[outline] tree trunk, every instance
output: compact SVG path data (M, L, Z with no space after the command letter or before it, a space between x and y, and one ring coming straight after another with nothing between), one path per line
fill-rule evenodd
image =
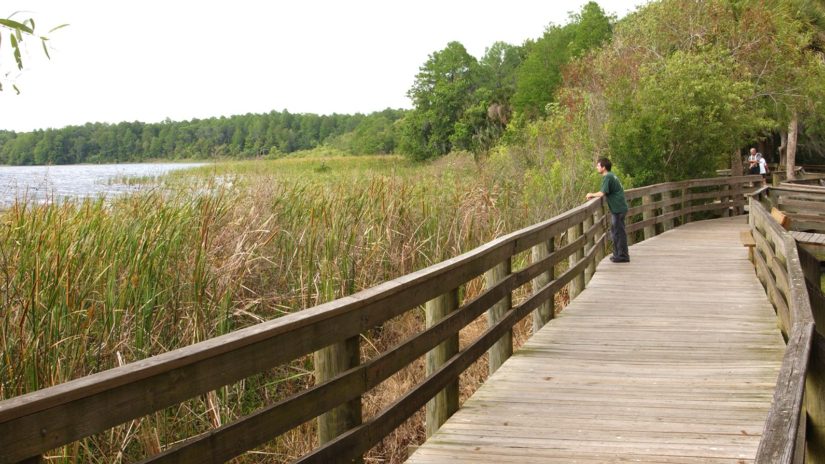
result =
M796 111L794 111L788 127L787 144L786 167L788 180L793 180L795 177L795 159L797 147L798 125L798 115Z
M733 151L731 158L731 176L739 176L743 175L744 170L743 169L743 159L740 151L741 150L737 149Z
M778 166L785 166L787 157L787 145L788 135L787 131L780 131L780 135L781 143L778 148L779 154L779 161Z

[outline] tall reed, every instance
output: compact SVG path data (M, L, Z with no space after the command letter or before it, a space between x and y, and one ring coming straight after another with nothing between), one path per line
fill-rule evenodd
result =
M36 206L18 204L0 216L0 284L4 317L0 321L0 398L8 398L189 344L355 292L466 251L501 234L525 225L529 216L518 189L490 181L469 158L452 157L430 166L417 166L395 157L348 158L294 159L214 165L193 173L176 174L165 186L123 198ZM240 416L311 383L311 361L306 359L246 380L67 447L54 455L72 456L58 461L109 462L132 459ZM244 461L284 462L312 445L311 423L242 459ZM366 341L378 349L395 343L422 323L415 312ZM398 449L374 451L380 459L398 460ZM407 386L414 378L404 373L397 381ZM374 400L373 409L380 407L381 399Z

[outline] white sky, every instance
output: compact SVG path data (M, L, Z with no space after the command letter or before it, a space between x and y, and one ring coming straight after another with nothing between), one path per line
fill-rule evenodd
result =
M0 72L7 73L22 91L17 96L9 84L0 95L0 129L20 131L97 122L182 120L287 109L293 113L366 113L387 108L410 108L406 93L420 67L434 51L443 49L450 40L460 41L476 58L497 40L519 45L526 39L539 37L549 23L566 24L569 11L578 12L586 0L556 2L549 0L442 0L392 1L384 0L198 1L164 0L118 1L6 0L0 18L21 10L13 19L35 18L36 32L50 36L52 60L46 60L39 43L29 39L22 74L15 69L6 34L0 44ZM596 0L606 12L623 16L645 0ZM65 22L71 25L47 35L49 29Z

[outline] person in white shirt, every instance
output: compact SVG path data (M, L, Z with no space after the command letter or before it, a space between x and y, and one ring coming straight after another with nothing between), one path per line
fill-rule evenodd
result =
M751 148L748 158L748 174L759 174L760 172L758 161L762 156L761 153L757 152L756 148Z
M767 163L764 157L760 154L758 154L758 160L757 160L759 172L763 177L764 178L767 176L768 172Z

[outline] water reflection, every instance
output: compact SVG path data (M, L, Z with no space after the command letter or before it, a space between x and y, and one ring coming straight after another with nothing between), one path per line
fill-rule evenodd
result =
M8 207L17 200L22 200L40 203L67 199L117 195L135 191L141 188L140 178L154 178L175 170L184 169L203 165L203 163L179 163L174 164L127 164L103 165L30 166L0 166L0 208ZM138 178L138 182L128 180Z

